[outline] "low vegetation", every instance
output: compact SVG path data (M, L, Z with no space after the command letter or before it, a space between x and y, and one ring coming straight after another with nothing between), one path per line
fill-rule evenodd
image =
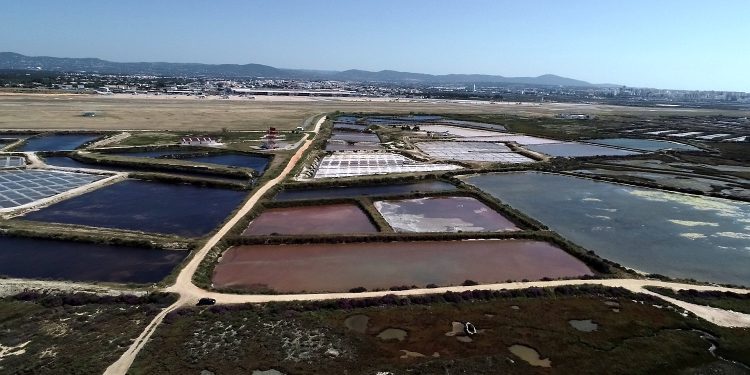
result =
M398 374L470 373L475 374L524 373L630 374L637 373L676 373L682 371L741 369L738 365L719 360L708 352L709 343L697 329L714 334L719 354L734 361L748 361L747 333L741 330L722 330L705 324L693 317L684 317L671 307L659 308L652 306L661 302L646 295L635 295L625 290L588 286L503 291L474 291L405 297L389 296L372 299L349 299L315 302L272 303L261 305L215 306L207 308L188 307L170 313L130 369L133 374L161 373L166 374L198 373L204 371L227 374L241 368L243 372L274 369L285 374L312 374L324 369L329 373L368 374L387 372ZM551 369L538 369L509 351L511 345L524 345L538 351L540 358L549 358ZM463 333L453 333L452 322L468 322L475 324L478 333L470 337ZM598 327L592 332L578 331L569 321L589 319ZM401 339L382 339L377 336L388 329L404 332ZM365 316L365 323L355 331L346 321L352 316Z
M70 157L80 162L94 165L98 164L128 168L132 168L138 170L164 172L182 172L195 174L198 176L202 175L208 177L212 176L245 179L250 177L253 172L251 169L243 168L235 168L217 165L202 163L196 163L174 159L148 158L139 158L124 156L119 156L87 152L83 153L79 152L71 155Z
M176 296L164 293L159 293L138 297L130 295L114 296L100 296L82 293L68 294L51 294L35 292L25 292L15 296L0 299L0 349L0 374L100 374L123 353L149 322L160 310L176 300Z

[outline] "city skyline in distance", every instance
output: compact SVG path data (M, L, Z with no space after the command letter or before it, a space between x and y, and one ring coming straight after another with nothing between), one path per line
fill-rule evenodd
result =
M5 3L0 32L4 37L4 50L34 56L91 57L123 62L156 61L187 63L257 63L285 69L394 71L433 74L483 74L510 77L536 77L549 74L590 82L665 89L735 91L750 92L750 78L745 67L750 58L743 35L750 35L750 26L743 17L750 12L750 2L732 1L710 4L694 1L651 3L637 0L626 4L601 4L591 1L560 4L546 0L527 3L476 1L467 4L381 1L344 2L340 1L305 2L222 2L164 1L155 4L137 0L126 4L86 1L64 4L47 1Z

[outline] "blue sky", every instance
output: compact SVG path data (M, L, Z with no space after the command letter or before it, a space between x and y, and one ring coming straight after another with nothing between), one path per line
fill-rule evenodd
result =
M504 1L384 0L195 1L189 0L68 1L0 0L0 51L63 57L96 57L116 61L155 61L221 63L260 63L282 68L394 70L439 74L454 73L479 73L512 76L534 76L550 73L597 83L615 83L641 87L750 91L750 1L636 0L621 1L555 0Z

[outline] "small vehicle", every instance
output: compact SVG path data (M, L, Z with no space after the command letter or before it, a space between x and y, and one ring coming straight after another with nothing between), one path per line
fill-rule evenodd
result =
M216 302L216 300L212 298L207 298L203 297L205 298L200 298L197 304L197 306L205 306L214 305Z

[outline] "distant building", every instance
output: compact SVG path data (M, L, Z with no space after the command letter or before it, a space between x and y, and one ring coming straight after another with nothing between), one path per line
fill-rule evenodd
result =
M559 114L554 117L565 119L588 120L593 118L591 117L593 116L586 114Z
M181 146L218 146L222 144L213 139L209 137L185 137L181 139Z

